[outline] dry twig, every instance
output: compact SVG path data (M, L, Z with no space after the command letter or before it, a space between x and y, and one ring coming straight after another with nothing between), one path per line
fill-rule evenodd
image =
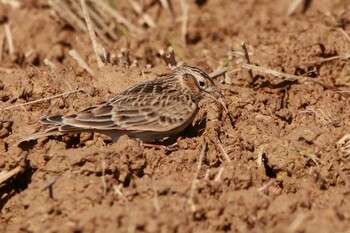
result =
M116 194L120 197L121 197L123 201L127 204L130 202L128 200L122 192L121 190L123 186L123 184L118 184L120 185L114 185L113 187L115 194Z
M221 69L216 70L213 72L209 74L209 77L213 79L219 76L223 75L227 72L228 68L226 67L222 67L224 68L219 68Z
M281 146L291 150L293 150L299 154L300 155L305 156L310 159L314 162L316 166L319 166L319 164L324 164L324 163L321 159L316 156L316 153L311 152L304 150L292 147L284 146L286 145L281 145Z
M283 80L292 81L297 81L301 83L309 82L313 82L318 84L327 89L334 89L334 88L317 80L308 78L306 77L298 76L285 73L270 69L254 65L250 64L242 64L242 68L253 70L257 72L268 74L279 78Z
M258 189L257 191L260 192L264 191L274 183L276 181L273 179L271 180Z
M177 63L175 57L175 53L173 47L168 47L168 53L164 53L166 52L164 50L160 50L159 53L161 57L162 57L166 64L168 66L172 69L174 69L177 65Z
M107 185L105 175L106 164L104 155L103 154L102 152L101 154L101 158L102 162L101 160L102 172L101 180L103 191L103 196L106 196L107 190Z
M1 0L2 5L3 4L7 4L11 6L11 7L16 9L17 8L21 6L21 1L7 0Z
M304 62L303 65L308 66L310 66L322 63L331 61L336 60L348 60L350 57L350 53L348 53L344 55L338 55L330 57L319 59L315 61L308 62Z
M350 43L350 36L341 28L337 29L343 34L349 43Z
M91 0L96 6L105 12L109 15L115 18L117 21L118 22L122 24L130 31L136 32L140 31L138 28L125 18L118 12L114 9L113 9L109 6L103 1L99 0Z
M13 39L10 27L8 23L7 22L4 26L4 29L7 42L9 53L9 54L11 57L14 53Z
M194 212L196 209L196 207L194 201L193 201L195 189L196 189L196 184L198 180L198 178L202 163L205 152L206 152L207 144L205 141L202 146L201 152L200 155L198 162L197 168L192 183L189 197L188 202L190 205L191 210Z
M311 4L312 0L294 0L290 6L289 7L287 11L287 15L289 16L293 14L301 3L303 2L304 3L303 6L302 11L303 13L308 9Z
M0 184L4 183L5 182L9 179L16 175L21 171L21 167L19 166L17 166L17 167L8 172L1 172L0 175Z
M257 166L260 167L263 165L263 161L264 147L261 147L258 152L257 161Z
M90 5L86 5L87 11L93 22L94 28L94 30L99 38L105 43L108 44L109 42L108 37L107 39L106 34L110 36L110 37L116 41L117 37L112 27L107 26L105 22L106 20L102 19L102 18L99 13L97 13L99 9L97 8L92 9L91 7L93 7ZM80 20L84 19L85 20L84 16L84 12L82 10L81 4L79 4L79 1L73 0L69 0L72 8L74 8L74 10L75 14L79 15ZM85 33L86 29L86 27L84 31Z
M297 215L297 216L292 222L287 229L287 233L291 233L300 232L300 228L298 231L298 229L302 223L306 220L311 217L311 214L309 213L301 213Z
M0 67L0 71L2 72L9 73L14 73L14 72L19 70L15 69L3 67Z
M153 28L156 27L156 23L154 21L147 13L143 12L142 8L136 1L132 0L128 0L129 3L135 12L140 16L142 21L148 25L148 26Z
M300 111L303 112L311 112L315 114L318 117L325 123L323 124L335 125L339 124L339 121L337 120L332 120L329 112L326 114L323 110L319 108L317 109L314 107L310 105L308 101L306 101L310 109L311 110Z
M343 136L336 144L340 154L344 157L346 158L349 157L350 153L350 134L347 134Z
M220 167L219 170L219 171L214 180L216 182L221 182L221 178L224 170L224 167Z
M91 76L95 76L94 72L92 70L88 65L82 58L76 50L71 50L67 53L73 58L77 61L79 66L86 70Z
M53 186L56 182L58 178L58 176L54 176L54 177L50 179L47 183L44 184L41 190L41 191L45 191L45 190L49 189L49 197L52 198L53 198Z
M231 163L231 160L224 148L220 141L218 141L217 145L218 145L225 159L228 163Z
M78 92L83 91L83 89L81 87L80 89L74 90L60 94L48 97L47 97L33 101L28 102L21 104L19 104L12 106L0 108L0 111L9 110L16 108L25 106L34 104L45 101L60 97L72 94Z
M292 15L296 10L298 7L303 1L304 0L294 0L290 5L288 8L287 13L288 16Z
M51 68L51 70L55 70L56 69L56 65L48 59L46 57L43 61L43 63Z
M0 34L0 63L2 60L3 54L4 40L4 34Z
M187 29L189 17L188 18L189 7L189 3L188 5L187 0L180 0L180 4L182 12L181 23L181 38L184 44L186 44L186 41Z
M122 54L118 55L118 58L122 61L125 66L130 67L133 63L130 58L129 53L129 49L123 48L119 51L121 51L121 53Z
M261 146L258 152L257 159L257 166L259 171L261 175L266 175L266 170L263 159L264 151L264 146Z
M85 0L81 0L81 5L83 12L84 17L87 27L90 39L92 43L95 54L95 57L99 68L101 68L105 65L104 64L101 59L102 56L106 61L106 57L104 51L101 46L97 41L95 31L90 17L88 12Z
M245 58L247 62L247 64L251 64L251 63L247 47L246 46L245 42L242 42L241 44L242 50L243 48ZM248 71L251 78L252 79L253 79L253 75L252 70L249 69Z
M162 7L166 9L170 14L173 18L175 15L175 14L172 4L171 0L159 0L160 4L161 2Z
M48 3L52 9L65 20L73 27L81 31L86 31L86 28L83 21L75 14L65 2L66 1L53 0L49 0Z

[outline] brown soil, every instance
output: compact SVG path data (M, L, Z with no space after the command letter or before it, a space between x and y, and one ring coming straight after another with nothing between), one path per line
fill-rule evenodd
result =
M102 43L107 52L118 54L121 48L129 48L130 59L139 61L137 66L127 66L119 57L98 70L88 33L77 31L54 12L46 1L26 1L17 8L3 3L0 7L0 27L8 23L12 32L15 53L9 54L8 46L1 28L0 108L13 106L82 88L84 91L21 107L0 110L0 170L3 174L16 168L20 171L0 185L1 232L248 232L350 232L350 159L346 146L337 143L350 129L348 86L350 75L348 56L350 49L350 43L339 28L350 34L350 20L349 1L314 1L304 13L299 9L289 17L286 13L291 1L225 1L189 1L188 32L184 42L181 36L181 12L180 1L173 1L175 18L156 4L147 11L157 24L155 28L143 27L140 32L118 37L116 41L109 40ZM139 142L123 137L114 145L99 134L68 135L60 138L43 138L25 148L19 148L16 142L40 128L38 121L45 114L71 113L107 99L128 87L147 79L153 79L170 71L158 54L159 49L167 49L170 43L175 48L177 60L193 64L203 63L213 70L229 60L229 53L240 52L229 61L227 77L218 77L215 81L226 97L229 115L215 102L203 100L198 116L193 123L177 140L179 148L173 152L141 146ZM247 45L252 64L290 74L307 77L299 81L290 81L261 72L252 71L253 77L241 65L247 62L242 54L241 41ZM74 48L96 73L95 78L88 74L67 52ZM136 24L139 20L125 0L115 7L123 10L123 15ZM57 66L55 70L44 64L45 57ZM202 162L199 157L206 141L207 145ZM42 190L52 182L52 189Z

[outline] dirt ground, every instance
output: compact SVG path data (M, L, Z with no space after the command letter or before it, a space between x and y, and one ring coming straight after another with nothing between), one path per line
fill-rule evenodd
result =
M144 23L127 1L117 1L109 7L118 11L139 29L128 32L123 25L110 19L109 23L120 28L115 38L97 36L97 40L109 55L103 67L98 67L88 32L75 27L45 0L7 1L0 2L0 209L1 213L0 232L350 232L350 151L348 147L350 128L349 86L350 76L349 60L350 44L350 0L313 1L304 10L302 4L291 14L287 13L292 1L282 0L254 0L244 1L210 0L172 1L173 13L157 1L137 1L154 23L153 27ZM18 147L18 140L40 129L39 119L45 115L72 113L108 99L130 86L169 73L170 69L159 54L159 50L167 50L170 45L174 48L176 61L205 66L213 71L227 64L227 75L216 77L215 82L225 96L229 113L210 99L200 103L200 110L192 125L177 138L179 149L172 151L145 147L125 136L113 144L101 135L86 133L55 138L43 138L24 147ZM94 73L88 73L70 54L71 49L77 51ZM264 69L248 71L247 63ZM242 46L242 41L246 46L246 54ZM120 52L126 47L128 54ZM10 41L7 28L12 36Z

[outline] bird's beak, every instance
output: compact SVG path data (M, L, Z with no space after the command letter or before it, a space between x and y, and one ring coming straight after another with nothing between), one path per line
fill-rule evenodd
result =
M205 95L210 98L216 100L218 100L215 98L224 98L224 96L217 88L213 88L210 90L205 91Z
M215 100L213 101L218 101L218 99L220 99L224 98L224 96L218 89L214 88L213 89L207 92L205 92L205 95L209 98Z
M213 92L213 94L220 98L224 98L224 95L217 89L216 88Z

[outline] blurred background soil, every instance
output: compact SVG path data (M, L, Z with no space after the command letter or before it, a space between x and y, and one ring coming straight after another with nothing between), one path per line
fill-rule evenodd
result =
M2 0L0 4L0 209L1 213L0 232L350 232L350 146L349 89L350 73L350 0L325 1L303 1L293 10L293 0L251 0L247 1L203 0L86 1L86 8L96 32L97 49L92 45L85 21L81 1L32 0L28 1ZM179 149L170 152L160 149L146 148L125 136L113 145L102 135L85 133L54 138L43 138L25 147L18 147L18 140L40 129L39 119L44 115L72 113L108 99L131 86L169 73L170 69L160 51L171 54L171 45L177 62L199 65L211 72L223 67L229 68L226 74L215 78L215 82L225 96L229 114L216 103L208 99L200 103L201 110L192 125L177 138Z

